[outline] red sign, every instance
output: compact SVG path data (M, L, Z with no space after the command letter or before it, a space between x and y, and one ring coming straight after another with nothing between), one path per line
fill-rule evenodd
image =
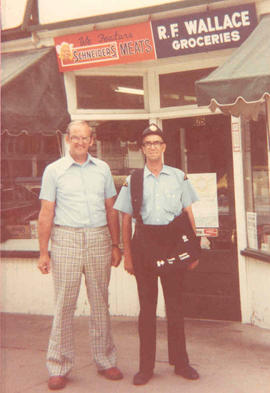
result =
M94 30L90 32L68 35L54 38L59 66L59 71L68 71L85 68L115 64L120 64L132 62L136 62L155 59L156 58L150 22L143 23L126 26L122 26L111 29L103 30Z
M196 235L199 236L214 237L218 237L218 228L196 228Z

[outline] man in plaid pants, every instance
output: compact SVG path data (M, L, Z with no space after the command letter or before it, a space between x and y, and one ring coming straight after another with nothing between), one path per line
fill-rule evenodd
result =
M108 289L111 266L118 266L121 259L121 253L119 247L119 228L118 213L113 208L116 192L112 176L108 165L104 162L91 156L87 151L93 143L92 131L86 121L74 121L69 124L67 131L66 140L70 148L67 155L47 166L43 174L42 185L40 194L41 204L38 226L40 249L40 255L38 267L43 274L47 274L52 269L55 293L56 307L47 355L47 365L50 376L47 386L52 390L64 388L67 382L67 375L71 371L74 361L73 336L72 324L81 282L82 273L84 274L88 298L91 309L89 329L93 356L99 374L111 380L118 380L124 377L121 372L116 366L116 351L111 335L108 296ZM51 237L51 259L48 250L48 244Z

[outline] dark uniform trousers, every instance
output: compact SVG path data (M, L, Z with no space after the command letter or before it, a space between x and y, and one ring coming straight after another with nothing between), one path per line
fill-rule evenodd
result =
M137 284L140 306L140 311L138 324L140 343L140 371L150 373L154 370L156 350L156 311L158 295L158 277L155 271L150 268L148 258L145 252L145 238L137 233L132 240L132 256ZM182 299L183 286L185 273L184 271L161 273L160 278L163 291L166 309L167 323L168 345L169 363L175 365L176 370L185 367L189 362L186 348Z

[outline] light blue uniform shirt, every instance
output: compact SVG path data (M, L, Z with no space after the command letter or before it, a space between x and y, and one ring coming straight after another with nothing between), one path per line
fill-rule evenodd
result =
M155 177L145 165L144 172L143 201L140 213L142 217L144 224L153 225L166 225L181 213L182 209L189 206L199 199L189 180L185 180L185 173L179 169L164 165L158 177ZM133 211L131 200L130 185L130 175L127 179L126 184L122 186L121 190L115 203L114 208L122 212L132 215Z
M56 203L55 210L54 224L75 227L99 227L107 224L105 204L105 199L113 197L116 193L115 187L109 166L105 162L98 159L94 158L89 154L86 162L81 165L75 162L69 153L68 155L48 165L43 174L41 191L39 198Z

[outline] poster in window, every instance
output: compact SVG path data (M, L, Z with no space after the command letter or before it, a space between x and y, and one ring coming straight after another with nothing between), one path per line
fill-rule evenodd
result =
M190 181L195 189L199 198L199 201L195 202L192 206L193 213L195 218L195 223L197 228L218 228L219 225L218 214L217 183L216 173L202 173L198 174L189 174L188 177Z

